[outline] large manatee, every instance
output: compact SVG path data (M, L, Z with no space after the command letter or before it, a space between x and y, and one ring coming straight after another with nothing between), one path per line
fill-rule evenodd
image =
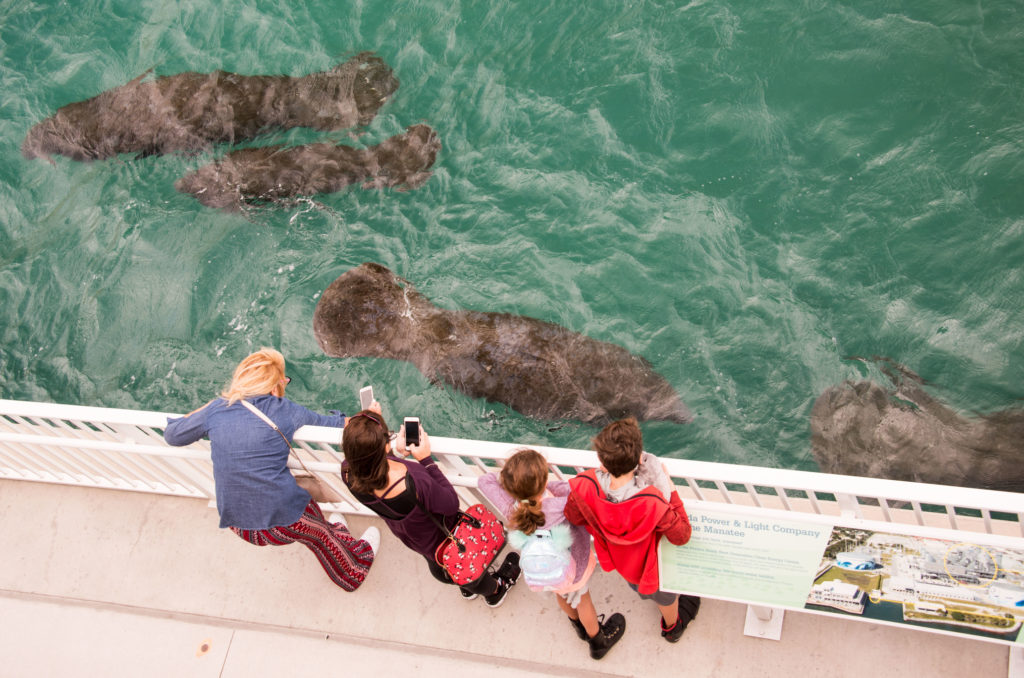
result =
M235 212L245 206L295 197L334 192L352 184L361 183L363 188L397 187L401 190L418 187L429 178L434 161L441 144L434 130L424 123L407 128L405 133L389 138L380 144L363 149L329 143L319 143L292 147L268 146L237 150L184 176L174 184L178 191L191 194L204 205Z
M201 151L217 143L242 141L271 130L305 127L321 130L334 130L367 124L399 85L390 68L378 57L365 51L328 71L297 77L278 75L243 75L222 71L207 73L187 72L146 81L145 75L90 99L62 106L54 115L30 128L21 148L25 158L44 157L57 153L81 161L109 158L121 153L153 154Z
M918 376L897 365L895 371L882 368L897 388L890 389L870 381L848 381L825 390L814 403L811 414L812 451L822 470L831 473L1020 492L1024 490L1024 409L1011 409L983 416L967 417L960 415L925 392Z
M527 317L495 312L453 311L436 307L410 284L379 264L365 263L341 275L324 292L314 311L313 328L320 347L328 356L389 358L411 362L434 384L447 384L468 395L502 403L527 416L543 419L576 419L592 424L602 424L623 416L686 423L693 418L672 386L643 359L618 346L589 338L554 324Z

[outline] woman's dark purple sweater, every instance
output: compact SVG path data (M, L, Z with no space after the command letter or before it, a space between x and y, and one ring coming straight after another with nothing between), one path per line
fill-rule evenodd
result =
M388 455L389 459L403 464L412 480L421 505L432 513L450 529L456 525L459 509L459 499L453 487L430 457L419 462ZM428 515L418 505L407 515L399 519L393 519L394 512L390 511L375 495L353 492L356 498L383 518L394 535L410 549L432 560L437 548L446 535ZM407 486L403 493L411 492Z

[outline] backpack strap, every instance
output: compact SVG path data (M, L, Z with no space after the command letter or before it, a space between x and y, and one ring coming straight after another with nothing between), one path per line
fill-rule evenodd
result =
M588 503L582 499L578 499L574 503L577 509L583 514L584 518L588 524L596 529L604 539L604 534L602 530L598 529L602 524ZM576 476L573 480L585 480L592 484L594 490L598 498L608 501L606 494L593 474L585 472ZM647 492L648 488L644 488L631 497L617 504L623 504L633 500L641 496L657 499L663 503L666 511L670 508L670 504L661 496L660 492L653 493ZM575 491L574 488L571 493Z

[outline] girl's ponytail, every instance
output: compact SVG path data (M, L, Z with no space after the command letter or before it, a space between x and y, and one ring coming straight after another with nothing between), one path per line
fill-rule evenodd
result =
M530 449L521 449L511 456L502 468L499 477L501 486L518 502L509 517L510 527L529 535L546 523L541 505L540 496L546 488L548 475L548 465L546 459L537 451Z
M510 517L510 527L523 533L529 535L545 524L545 517L541 509L540 503L532 500L522 500L517 503Z

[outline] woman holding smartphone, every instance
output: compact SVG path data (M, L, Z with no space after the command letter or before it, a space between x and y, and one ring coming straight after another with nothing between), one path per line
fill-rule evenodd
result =
M342 441L342 449L345 459L342 471L342 477L356 498L383 518L393 534L409 548L423 556L433 577L443 583L454 584L449 575L435 560L435 552L447 535L435 522L435 518L449 529L454 529L459 517L459 500L454 489L432 458L429 437L423 428L419 427L419 443L406 446L404 425L397 436L398 455L391 445L396 441L379 412L364 410L348 419ZM460 587L463 597L470 600L481 594L489 607L498 607L519 577L518 553L509 553L496 573L487 572L477 581ZM405 458L408 452L413 459Z

